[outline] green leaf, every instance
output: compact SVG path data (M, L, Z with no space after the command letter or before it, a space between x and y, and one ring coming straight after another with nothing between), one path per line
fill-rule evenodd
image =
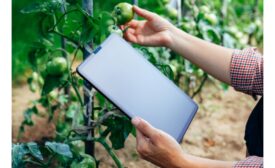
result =
M216 29L209 27L203 34L204 39L208 41L212 42L216 44L220 44L221 43L221 39L220 35Z
M137 128L133 127L131 133L135 138L136 136L136 129Z
M65 74L61 76L54 76L48 75L46 76L44 85L42 91L42 96L43 96L49 93L56 88L57 88L63 85L67 82L68 76L69 75Z
M12 167L15 168L24 168L25 166L23 158L25 155L29 153L29 151L24 144L13 144L12 147Z
M56 10L60 10L62 6L66 5L65 4L65 1L61 0L50 0L52 1L42 2L37 2L30 5L21 10L21 13L27 14L34 13L40 13L53 14Z
M133 127L130 120L125 116L116 116L118 115L110 117L104 121L103 125L107 126L111 131L110 132L111 134L109 138L112 143L112 147L117 150L123 148L124 146L125 141L130 133L131 133Z
M49 36L49 30L54 26L55 22L54 17L51 15L46 15L40 19L39 22L39 31L42 36L47 37Z
M78 109L79 111L79 105L78 107L77 103L73 103L69 105L68 110L67 109L65 116L66 114L66 118L74 119L73 118L75 117L75 113L76 113Z
M172 70L170 66L165 64L157 64L156 67L166 76L171 80L173 81L174 77L173 71Z
M225 91L227 91L229 89L229 85L225 83L221 82L220 84L220 88L224 90Z
M97 92L96 91L95 95L99 103L100 108L101 107L104 107L106 101L107 101L103 95L101 93Z
M58 102L62 105L66 104L66 102L67 104L69 100L68 97L69 99L68 95L60 95L58 98Z
M39 113L38 112L37 108L34 106L32 108L28 108L24 113L24 119L22 124L32 126L34 124L32 119L32 115L35 114Z
M80 162L76 159L74 160L70 166L70 168L94 168L96 167L96 163L95 159L92 156L82 153L80 154L83 158Z
M31 155L40 160L43 160L43 155L42 157L41 151L40 151L38 146L37 143L33 142L29 142L28 144L27 142L27 146L29 150Z
M33 47L38 48L53 48L54 46L53 42L52 42L48 39L44 38L40 38L42 39L39 39L32 44Z
M74 154L84 153L85 151L85 145L84 141L78 140L76 141L71 141L70 143L71 149Z
M91 42L94 38L95 42L100 42L101 35L100 22L100 18L95 18L89 15L82 9L79 10L86 16L84 20L84 26L81 27L83 28L80 36L80 40L82 44L85 44Z
M156 64L157 63L156 59L152 53L146 48L144 47L142 47L138 49L142 54L145 58L153 64Z
M68 36L76 40L77 42L79 39L81 34L80 30L81 31L83 27L83 16L81 12L77 10L70 10L68 14L59 22L58 26L61 31L62 29L62 33L63 33Z
M68 144L53 142L46 142L46 147L48 147L51 151L60 155L63 156L70 158L72 158L72 154L70 148Z
M221 42L221 36L216 28L208 25L205 21L201 20L198 25L200 32L202 35L203 39L204 39L210 42L217 43L215 44L220 44Z

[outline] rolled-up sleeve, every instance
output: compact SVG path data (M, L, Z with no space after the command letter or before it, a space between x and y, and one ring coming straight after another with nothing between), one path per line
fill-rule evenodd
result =
M264 158L255 156L252 156L248 157L244 160L236 162L233 167L234 168L263 168L263 159Z
M252 95L263 95L263 56L254 48L247 48L249 49L239 50L235 50L233 53L230 68L231 84L235 89L235 90L243 92Z

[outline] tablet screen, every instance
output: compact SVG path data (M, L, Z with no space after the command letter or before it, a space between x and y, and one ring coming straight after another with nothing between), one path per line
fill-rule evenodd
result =
M111 34L101 45L101 46L78 67L78 73L92 84L94 87L111 101L126 114L130 117L138 116L146 120L155 127L166 132L179 141L182 139L198 108L195 102L188 96L169 79L148 61L135 49L122 38L115 34Z

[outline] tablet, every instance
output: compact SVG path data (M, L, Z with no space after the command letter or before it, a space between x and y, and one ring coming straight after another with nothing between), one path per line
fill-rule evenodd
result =
M164 75L141 54L122 38L115 34L111 34L85 61L78 66L77 71L82 77L91 83L91 85L108 99L124 113L131 118L138 116L149 122L153 126L169 134L179 142L181 141L198 108L197 104L168 78Z

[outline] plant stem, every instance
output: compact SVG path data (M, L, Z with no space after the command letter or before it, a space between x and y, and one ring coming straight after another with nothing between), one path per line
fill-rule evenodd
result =
M75 50L73 58L71 62L70 69L72 69L72 66L76 58L78 52L80 48L81 47L77 47L77 49Z
M56 153L54 153L49 159L45 166L48 167L50 167L50 165L53 159L56 155Z
M81 105L82 107L84 104L80 94L78 89L74 83L73 81L72 84L73 88L76 93L78 98ZM71 80L73 80L72 78Z
M92 96L88 96L84 94L84 103L87 104L86 109L86 114L88 114L84 116L84 120L85 126L91 127L91 120L95 119L94 118L93 105L94 107L93 94ZM89 15L87 16L86 16L83 21L83 27L84 29L87 25L88 20L90 20L90 16L93 16L93 12L94 2L93 0L82 0L82 8L78 7L78 8L82 13L86 13ZM85 153L90 154L88 155L94 156L95 147L93 142L87 141L85 141ZM85 60L90 54L86 49L83 49L83 60ZM88 90L91 90L92 88L88 81L84 80L84 87L88 88ZM92 128L88 136L90 137L94 137L94 131ZM93 41L86 45L89 45L92 49L93 47ZM85 16L85 14L83 15ZM86 12L83 12L84 11Z
M52 30L49 32L52 32L60 36L65 38L70 41L74 43L78 46L79 44L77 41L72 38L69 37L62 33L57 30Z
M56 27L67 14L74 12L79 11L78 9L75 9L68 11L64 13L59 17L57 21L56 20L54 25L49 31L55 30Z
M100 143L102 146L103 144L103 146L110 156L111 156L118 168L124 168L124 167L119 159L110 146L109 146L104 138L101 137L95 140Z
M208 78L208 76L205 72L204 75L204 77L200 85L197 90L193 93L191 97L193 98L199 93L200 93L204 85Z
M25 160L25 162L35 165L39 166L40 167L46 167L44 165L38 162L30 160Z

